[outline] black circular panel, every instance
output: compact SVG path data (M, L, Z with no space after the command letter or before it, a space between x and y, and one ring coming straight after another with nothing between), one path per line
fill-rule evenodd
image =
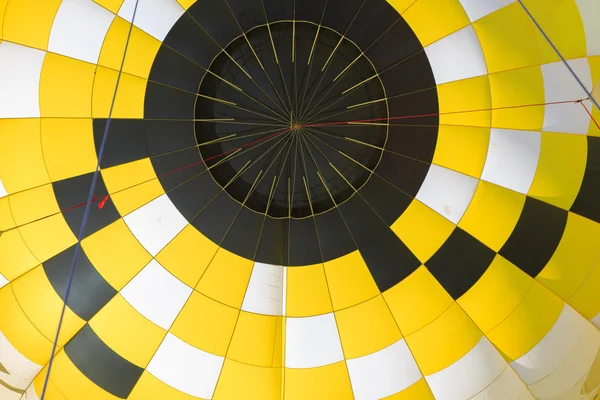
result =
M433 158L439 121L437 92L432 70L421 44L408 25L386 0L204 0L195 2L174 25L157 52L147 83L143 120L113 120L103 168L149 157L159 180L169 198L185 218L206 237L235 254L258 262L291 266L319 264L359 249L380 289L391 286L421 265L390 228L418 193ZM94 120L95 135L100 138L105 122Z

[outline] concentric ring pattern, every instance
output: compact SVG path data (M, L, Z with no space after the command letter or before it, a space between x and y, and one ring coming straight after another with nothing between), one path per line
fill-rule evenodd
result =
M110 117L108 139L44 400L335 399L595 399L600 383L600 114L516 0L0 0L0 399L40 400L79 231L104 131ZM596 0L523 0L589 91L600 81L600 3ZM133 23L114 109L110 110L129 30Z

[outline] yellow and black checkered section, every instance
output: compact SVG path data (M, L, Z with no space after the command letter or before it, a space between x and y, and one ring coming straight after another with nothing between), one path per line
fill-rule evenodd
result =
M527 13L526 6L590 94L600 96L600 2L591 0L398 0L0 0L0 400L378 399L563 399L592 400L600 394L600 114ZM90 207L47 385L45 380L86 206ZM86 203L96 167L100 167L91 205ZM100 162L99 155L106 129L108 134Z

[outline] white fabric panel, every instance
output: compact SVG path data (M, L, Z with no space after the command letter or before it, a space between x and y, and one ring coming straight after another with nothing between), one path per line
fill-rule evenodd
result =
M591 94L596 101L600 103L600 79L596 84Z
M561 61L556 63L546 64L541 66L544 80L545 98L545 102L569 101L574 100L574 101L588 97L586 93L579 85L567 68ZM574 103L545 106L545 115L543 127L543 131L561 132L579 134L587 134L590 125L591 119L580 104ZM592 82L590 69L588 60L585 57L580 59L568 60L569 64L588 90L592 90ZM592 105L591 101L587 100L584 103L589 111Z
M156 255L187 225L187 221L181 214L168 197L168 195L164 194L136 210L124 217L124 220L137 239L153 257Z
M347 365L353 389L353 394L357 400L377 399L387 397L399 392L411 386L423 377L404 339L401 340L381 350L369 355L355 359L347 360Z
M224 361L223 357L217 356L203 351L184 342L172 334L168 333L158 350L147 367L148 372L170 386L189 395L205 399L212 398L221 369Z
M488 152L481 178L484 180L515 191L523 194L527 194L532 184L538 164L541 146L541 132L495 129L491 130Z
M135 18L134 25L162 42L172 27L185 11L176 0L139 0L139 3ZM136 0L125 0L117 14L124 19L130 22L132 21Z
M587 49L587 56L595 56L600 55L600 3L596 0L576 0L584 26L586 35Z
M114 18L114 14L90 0L63 0L54 20L50 36L48 49L52 52L96 64L107 32Z
M17 392L10 390L2 384L2 381L0 377L0 399L5 400L21 400L21 394Z
M284 267L260 263L255 263L242 306L242 310L261 314L272 315L284 315L283 310L283 299L285 296L283 281L284 275Z
M119 292L135 309L151 321L164 329L169 329L187 300L191 294L193 289L188 286L179 280L165 269L157 262L157 261L153 260Z
M8 194L3 184L1 178L0 181L0 198L2 198L8 195Z
M530 386L532 393L537 397L543 399L553 398L566 392L581 393L581 388L592 364L597 354L600 344L600 333L597 329L586 322L584 337L578 344L576 350L568 355L568 357L562 365L548 376L536 383ZM576 385L580 385L574 390L573 390ZM578 316L581 321L585 320Z
M491 384L500 376L507 365L504 360L487 338L483 337L469 352L453 364L442 370L426 377L427 382L437 400L467 399L476 395L482 391Z
M328 365L343 360L344 357L334 314L330 313L322 315L302 318L286 318L286 341L285 366L289 368L308 368Z
M585 335L585 328L588 322L580 316L569 306L565 304L561 313L554 325L542 340L532 349L527 353L515 361L511 362L512 366L521 378L527 385L531 385L539 381L553 372L563 363L576 348Z
M472 400L497 400L514 399L527 398L531 398L530 392L511 367L506 364L504 370L498 378L489 386L472 398Z
M487 68L483 53L477 36L472 26L470 25L438 41L425 48L426 53L433 71L436 83L440 84L483 75L487 74Z
M36 375L43 367L31 361L21 354L8 340L0 330L0 364L7 372L7 373L0 371L0 382L4 382L12 387L23 390L27 388L28 384L34 379ZM0 400L5 398L0 396ZM0 388L2 388L2 384L0 384Z
M435 165L431 165L424 182L417 194L416 198L452 222L457 224L462 217L471 201L477 186L478 180L472 177Z
M39 96L39 86L41 70L46 53L43 51L11 43L5 41L0 43L0 118L19 118L40 117Z
M34 385L31 385L26 392L21 400L40 400L39 397L36 392L35 389Z
M600 313L594 317L590 322L595 326L600 329Z
M487 15L516 1L517 0L459 0L466 12L471 22L473 22Z
M1 288L10 282L1 274L0 275L0 288Z

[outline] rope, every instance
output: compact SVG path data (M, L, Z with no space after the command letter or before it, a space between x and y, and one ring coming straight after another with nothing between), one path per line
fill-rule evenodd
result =
M48 365L48 369L45 377L40 400L44 400L51 371L56 351L70 293L73 281L76 264L81 245L92 204L95 199L94 192L97 184L101 162L105 148L117 94L120 81L133 28L133 24L137 11L139 0L136 0L127 38L126 39L122 61L119 69L115 88L110 107L107 122L103 134L101 145L98 154L98 160L96 168L94 172L82 221L71 265L65 293L64 301L59 320L55 338L52 349Z
M528 9L524 4L522 0L517 0L526 13L549 44L560 58L563 63L568 69L575 79L585 92L590 100L593 102L596 107L600 110L600 106L597 100L593 96L590 90L588 90L575 72L549 37Z

